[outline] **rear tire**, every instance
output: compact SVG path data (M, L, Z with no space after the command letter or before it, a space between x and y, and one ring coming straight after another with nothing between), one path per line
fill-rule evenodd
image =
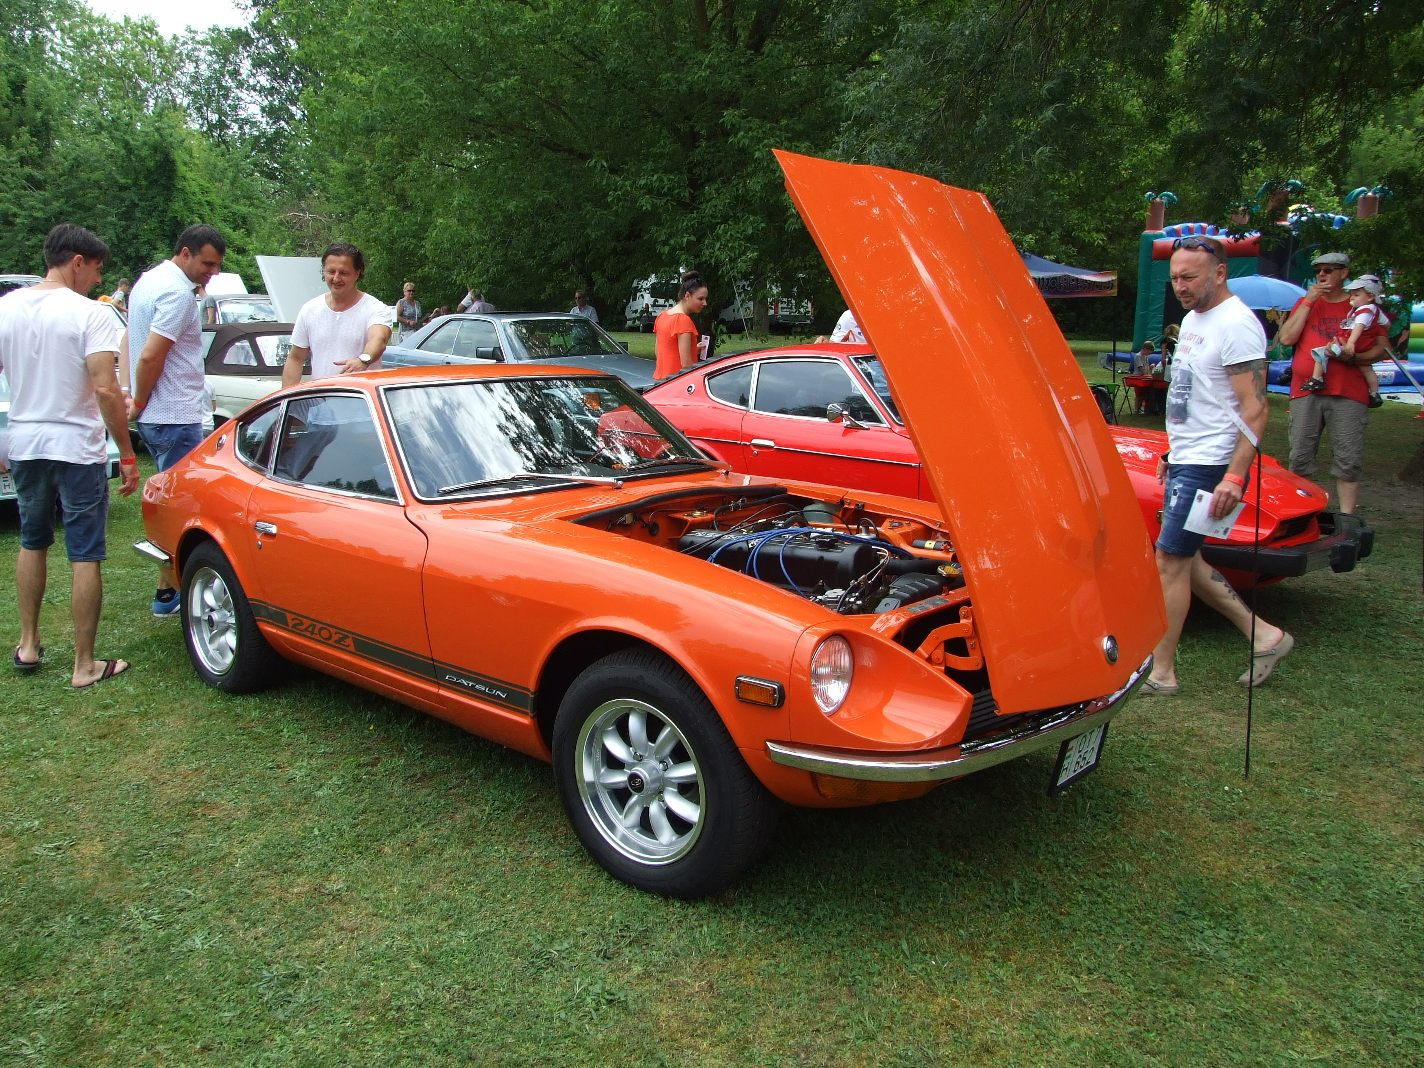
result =
M552 733L555 781L568 817L585 848L610 874L637 889L693 900L721 890L743 872L763 851L775 821L777 803L752 774L710 702L681 670L658 653L625 650L596 661L573 682L560 707Z
M209 541L195 548L184 565L181 586L183 631L189 656L199 676L210 686L234 694L255 692L271 685L279 679L283 663L257 628L251 607L229 561L217 545Z

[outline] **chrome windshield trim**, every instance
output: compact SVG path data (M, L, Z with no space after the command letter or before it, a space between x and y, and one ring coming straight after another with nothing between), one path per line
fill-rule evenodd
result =
M928 782L961 777L1067 741L1111 720L1149 673L1153 662L1150 655L1121 689L1110 695L1051 713L1044 719L1009 730L989 738L935 750L894 753L868 753L767 742L767 752L774 763L801 770L848 779L887 782Z
M172 559L168 553L154 543L146 539L138 542L133 545L134 550L140 555L165 566L171 565Z

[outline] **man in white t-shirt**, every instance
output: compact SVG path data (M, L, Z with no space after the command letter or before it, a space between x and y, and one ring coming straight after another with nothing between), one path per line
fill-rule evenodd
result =
M848 308L839 318L828 338L831 342L864 344L865 337L852 311Z
M86 295L99 284L109 251L102 239L76 224L62 223L51 229L44 242L45 280L14 292L0 302L0 368L6 372L11 391L8 431L8 462L0 458L0 471L8 467L15 484L20 522L20 547L16 562L17 601L21 638L13 653L12 666L20 674L33 674L44 660L38 626L47 582L48 550L55 540L54 504L59 499L72 578L70 599L74 633L73 687L84 688L123 673L130 665L121 659L95 660L94 646L102 604L101 562L107 557L105 532L109 500L105 428L120 450L121 493L126 496L138 489L139 473L128 430L128 418L115 369L121 331L113 315Z
M1253 312L1227 289L1226 252L1221 242L1209 237L1187 237L1176 241L1170 263L1171 285L1187 314L1180 327L1165 415L1170 452L1160 458L1156 477L1164 484L1162 528L1156 544L1156 557L1169 627L1154 651L1154 667L1139 691L1142 696L1171 696L1180 692L1174 657L1193 594L1231 621L1249 639L1254 639L1252 666L1238 680L1246 686L1260 685L1295 644L1290 634L1255 616L1220 575L1200 555L1205 536L1184 526L1199 490L1210 496L1209 515L1216 520L1228 515L1242 500L1260 439L1268 419L1264 331Z
M377 368L391 335L392 309L377 298L359 289L359 282L364 273L365 261L360 249L350 243L337 243L328 247L322 255L323 276L329 292L305 302L294 321L291 347L283 369L282 384L287 387L300 381L306 361L310 356L312 377L320 378Z

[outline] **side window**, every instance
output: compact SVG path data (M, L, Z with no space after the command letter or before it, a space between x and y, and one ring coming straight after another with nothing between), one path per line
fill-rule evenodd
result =
M458 321L452 321L438 329L428 338L422 346L423 351L448 355L454 353L460 326L463 325Z
M255 335L253 340L257 346L263 364L268 368L279 372L285 364L292 343L290 334ZM305 371L309 373L309 360Z
M263 471L267 470L272 454L281 406L277 405L239 423L235 447L240 458Z
M880 424L882 419L841 364L833 360L797 360L769 361L760 365L753 408L761 412L824 419L829 405L835 403L843 405L852 416L861 422Z
M319 396L290 402L283 418L274 473L276 477L310 486L390 499L396 498L394 479L371 412L364 398L349 396Z
M495 359L499 356L500 344L496 327L491 321L484 319L475 319L464 322L461 341L469 344L469 351L464 355L477 356L479 348L493 349Z
M258 365L258 359L249 339L242 339L232 343L222 355L220 367L224 370L239 368L250 368Z
M738 407L745 408L749 406L752 374L754 365L749 363L706 378L709 395L716 399Z

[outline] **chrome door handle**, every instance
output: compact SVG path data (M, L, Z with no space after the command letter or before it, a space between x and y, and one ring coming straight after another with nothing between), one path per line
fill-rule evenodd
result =
M766 439L751 439L750 443L752 447L769 448L775 449L776 445L774 441Z
M256 531L259 535L276 536L278 532L278 528L276 524L264 521L257 521L254 525Z

